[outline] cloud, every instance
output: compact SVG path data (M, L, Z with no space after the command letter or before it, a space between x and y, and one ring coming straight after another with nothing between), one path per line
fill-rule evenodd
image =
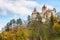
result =
M37 2L33 1L29 1L23 0L24 1L18 0L13 1L5 0L7 1L1 0L3 1L0 0L0 8L2 9L3 7L3 13L4 11L3 15L5 15L7 11L10 11L17 14L23 15L27 14L31 14L32 12L31 8L30 10L29 7L37 7L35 6L40 7L40 6ZM7 10L4 10L5 9Z
M38 9L40 12L39 8L40 10L42 6L43 5L36 2L37 1L25 0L0 0L0 8L2 9L3 13L1 14L6 15L7 15L7 11L9 11L15 14L26 15L27 14L28 15L29 13L29 16L32 12L31 8L30 10L31 6L33 9L34 7L38 8ZM52 6L48 5L47 4L47 8L54 8Z

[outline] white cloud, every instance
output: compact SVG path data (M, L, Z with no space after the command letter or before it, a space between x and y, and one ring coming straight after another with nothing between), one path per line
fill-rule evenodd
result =
M27 14L31 14L32 12L32 10L27 7L34 7L38 6L39 7L40 6L37 2L33 1L28 1L24 0L22 1L20 0L12 2L7 2L8 0L7 1L1 0L3 1L0 0L0 8L3 8L3 13L4 11L3 15L5 15L6 14L4 9L6 9L6 12L8 10L14 13L16 13L22 15Z
M2 15L5 15L3 16L7 15L7 13L6 9L2 9Z
M23 15L27 14L31 14L32 12L32 10L28 8L32 7L32 8L36 7L41 9L41 6L43 5L41 5L35 1L31 1L23 0L0 0L0 8L3 8L3 13L1 14L6 15L7 13L5 12L9 11L14 12L12 13ZM48 5L47 8L54 8L52 6ZM4 10L5 9L7 10Z

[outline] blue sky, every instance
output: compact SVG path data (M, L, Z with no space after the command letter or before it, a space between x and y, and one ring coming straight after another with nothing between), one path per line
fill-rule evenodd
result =
M7 22L8 22L12 19L16 19L21 18L23 20L27 20L27 17L29 14L30 16L33 11L34 7L36 7L38 12L41 12L41 8L43 4L44 6L44 3L47 7L47 8L51 9L56 8L57 12L59 12L60 10L60 0L0 0L0 29L1 31L2 27L3 29Z

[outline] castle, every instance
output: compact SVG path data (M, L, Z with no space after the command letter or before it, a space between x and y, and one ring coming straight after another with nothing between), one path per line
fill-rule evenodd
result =
M51 11L51 9L47 9L47 8L44 4L42 7L42 12L38 13L40 12L37 12L36 8L34 8L34 11L33 11L31 20L38 20L37 15L37 14L41 16L42 20L42 22L46 22L50 19L51 15L52 12L53 16L56 16L56 9L54 7Z

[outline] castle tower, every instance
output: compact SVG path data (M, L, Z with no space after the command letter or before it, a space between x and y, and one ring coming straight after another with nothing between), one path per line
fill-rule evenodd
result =
M36 14L36 8L34 8L33 14Z
M56 9L54 8L53 9L56 13Z
M32 20L35 20L37 16L37 12L35 7L34 10L32 14Z
M52 12L55 17L56 15L56 10L57 9L53 8Z
M44 15L46 12L46 6L44 4L42 7L42 22L45 22L46 20L46 15Z
M42 13L44 14L46 11L46 6L44 4L42 8Z

